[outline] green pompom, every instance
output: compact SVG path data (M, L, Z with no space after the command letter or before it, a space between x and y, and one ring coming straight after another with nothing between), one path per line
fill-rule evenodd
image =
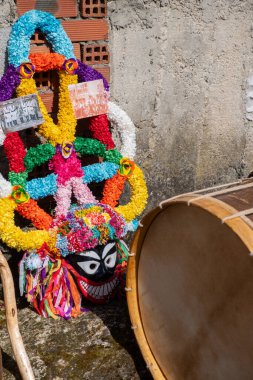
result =
M77 137L74 143L75 148L77 152L81 153L83 155L95 155L101 157L106 161L112 162L116 164L119 164L122 157L122 156L118 151L117 149L107 150L106 151L106 146L99 141L94 139L87 138Z
M103 157L106 161L115 163L116 164L120 164L120 160L122 159L122 155L120 153L117 149L111 149L113 150L108 150L105 152L105 156Z
M19 185L20 186L24 188L25 188L26 184L27 176L28 178L28 173L26 171L24 172L17 173L13 172L9 172L8 176L9 180L13 186Z
M55 147L54 147L50 144L44 144L33 148L33 147L28 150L26 155L24 159L24 163L27 171L30 172L32 171L34 167L38 166L48 161L52 158L55 153Z
M81 153L83 155L96 155L102 157L104 156L106 149L105 145L101 143L97 140L88 138L77 137L74 143L75 148L77 152Z

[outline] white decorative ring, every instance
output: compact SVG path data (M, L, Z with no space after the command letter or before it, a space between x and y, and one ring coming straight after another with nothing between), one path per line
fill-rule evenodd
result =
M5 179L4 178L0 172L0 198L5 198L12 194L12 186L10 182Z
M108 111L108 117L110 121L112 130L112 134L116 144L117 149L119 150L123 157L126 157L132 159L135 157L136 151L136 137L135 128L134 124L128 115L117 105L109 100Z

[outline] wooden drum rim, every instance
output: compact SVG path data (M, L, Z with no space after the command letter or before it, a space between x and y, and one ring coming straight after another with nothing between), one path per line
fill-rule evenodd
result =
M143 324L142 324L138 293L138 269L140 254L145 237L152 223L158 215L173 204L181 203L188 204L188 202L198 196L193 194L186 194L172 199L163 204L163 207L157 207L148 213L142 220L135 234L131 245L128 266L126 285L128 308L133 329L139 346L145 361L152 375L155 380L173 380L169 378L166 378L164 374L152 352L152 347L150 347L146 336ZM197 207L202 208L222 221L223 218L234 214L238 211L233 207L220 200L208 196L197 200L188 207ZM224 222L236 234L249 250L249 254L253 252L253 237L252 222L248 221L246 217L235 217Z

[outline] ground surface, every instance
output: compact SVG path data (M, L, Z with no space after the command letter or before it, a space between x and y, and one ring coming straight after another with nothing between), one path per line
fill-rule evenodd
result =
M91 310L80 317L71 321L44 319L28 307L20 304L19 309L20 330L35 374L36 379L65 380L78 379L101 380L105 379L112 380L117 379L132 380L143 379L148 380L152 379L142 358L131 328L126 303L123 299L106 306L92 306ZM21 379L14 359L5 322L4 304L1 300L0 319L0 338L3 354L4 380Z

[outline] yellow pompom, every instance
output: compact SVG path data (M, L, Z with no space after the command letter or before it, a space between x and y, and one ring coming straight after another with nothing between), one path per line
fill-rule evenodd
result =
M141 214L145 207L147 203L148 193L145 181L142 170L135 164L132 174L128 178L131 190L131 198L128 204L116 207L115 209L118 213L122 215L127 222L134 220L137 216Z

